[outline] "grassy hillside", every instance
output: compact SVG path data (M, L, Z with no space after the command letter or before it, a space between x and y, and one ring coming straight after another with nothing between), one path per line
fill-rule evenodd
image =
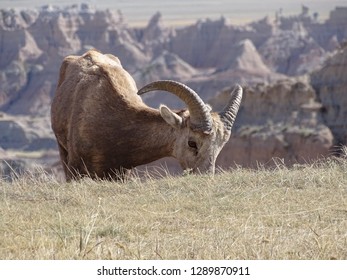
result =
M140 180L135 178L126 183L85 180L71 183L60 183L42 172L38 175L24 175L10 183L4 181L0 182L0 259L347 259L347 162L343 160L328 160L322 163L287 168L280 165L272 170L254 170L238 169L222 173L212 177L191 175L173 178Z

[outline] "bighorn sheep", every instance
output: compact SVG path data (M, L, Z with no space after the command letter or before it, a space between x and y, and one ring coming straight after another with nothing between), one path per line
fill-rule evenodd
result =
M52 103L51 112L52 127L57 139L61 159L67 181L80 176L87 175L93 178L121 178L134 167L165 157L172 156L178 160L183 169L189 169L195 172L214 172L216 158L222 148L229 139L231 130L242 98L242 88L236 85L229 102L220 114L211 112L211 108L202 101L198 94L185 85L174 81L157 81L149 84L138 91L135 82L128 72L124 70L118 58L109 54L102 54L94 49L81 56L67 56L62 63L57 89ZM188 109L175 112L164 105L160 106L159 110L149 107L144 103L139 95L154 90L159 90L171 92L185 102Z

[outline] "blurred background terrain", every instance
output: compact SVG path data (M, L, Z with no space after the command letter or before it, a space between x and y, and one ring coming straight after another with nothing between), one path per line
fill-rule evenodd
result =
M286 164L303 163L334 154L340 145L345 145L347 141L347 35L347 1L306 1L305 5L301 5L302 1L264 1L260 4L250 1L206 1L178 1L161 4L157 1L95 1L73 4L69 1L60 1L57 7L53 1L0 1L0 167L2 176L32 168L37 164L60 176L60 165L55 139L50 126L50 105L57 83L59 68L64 57L70 54L81 54L91 48L96 48L105 53L111 53L119 57L123 65L135 79L139 88L150 81L161 79L173 79L186 83L200 94L216 110L222 109L234 84L239 82L245 89L244 97L231 139L218 158L218 165L227 168L237 165L254 168L259 164L271 165L277 157ZM149 106L158 107L162 102L174 108L185 106L169 94L159 93L143 96ZM169 166L173 172L179 170L173 160L159 163Z

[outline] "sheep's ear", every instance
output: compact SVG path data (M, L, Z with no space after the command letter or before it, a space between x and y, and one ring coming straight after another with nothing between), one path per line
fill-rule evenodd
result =
M182 117L170 110L167 106L163 105L161 105L159 109L161 115L164 120L170 125L175 128L180 128L182 124Z

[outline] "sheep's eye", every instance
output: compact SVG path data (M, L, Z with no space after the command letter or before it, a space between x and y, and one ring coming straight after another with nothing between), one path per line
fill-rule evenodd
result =
M195 141L193 141L189 140L188 142L188 146L192 148L197 149L197 145Z

